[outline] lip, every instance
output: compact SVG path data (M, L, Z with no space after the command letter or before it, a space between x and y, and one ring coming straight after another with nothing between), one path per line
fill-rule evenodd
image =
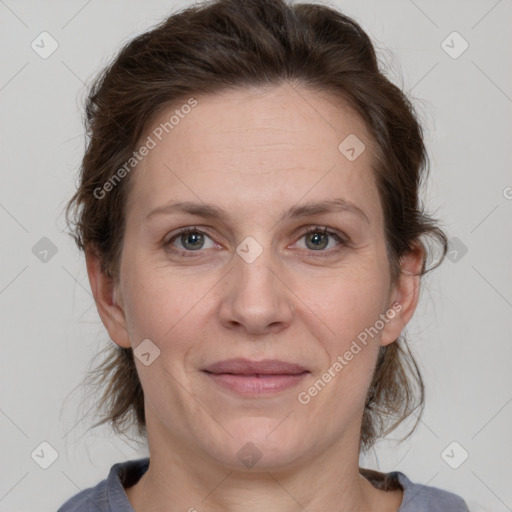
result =
M215 362L203 370L210 379L224 388L246 396L255 396L276 393L297 385L310 372L301 365L273 359L256 361L240 358Z

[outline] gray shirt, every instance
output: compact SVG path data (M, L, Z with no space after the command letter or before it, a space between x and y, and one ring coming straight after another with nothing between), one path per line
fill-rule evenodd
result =
M84 490L72 497L61 506L57 512L134 512L132 507L124 490L124 486L128 487L135 484L149 467L149 457L125 462L113 465L107 478L95 486ZM404 491L403 501L398 512L469 512L463 499L449 492L436 488L413 483L401 472L394 472L392 476L397 478Z

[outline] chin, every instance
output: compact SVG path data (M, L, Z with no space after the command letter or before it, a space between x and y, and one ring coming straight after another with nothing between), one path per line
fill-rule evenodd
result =
M303 436L298 435L297 428L292 424L293 418L284 416L279 419L264 417L246 418L224 424L226 431L230 433L232 437L226 434L221 442L217 443L213 439L211 445L205 447L212 458L233 470L245 470L249 471L285 469L292 466L305 453L304 439L309 438L308 431L305 424ZM217 448L212 450L213 445ZM289 428L293 426L293 431Z

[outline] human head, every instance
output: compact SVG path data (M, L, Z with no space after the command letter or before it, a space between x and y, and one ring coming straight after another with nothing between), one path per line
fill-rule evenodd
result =
M102 73L93 86L87 105L87 127L89 142L82 164L80 187L69 204L68 214L75 207L74 237L80 249L97 251L104 271L115 281L119 280L129 191L137 170L136 166L107 191L104 187L129 160L148 134L150 124L171 106L185 105L189 99L225 92L231 88L271 87L287 84L319 91L345 102L360 116L372 140L372 168L384 219L384 230L390 273L394 281L400 277L400 259L419 245L424 235L436 236L446 249L446 238L422 209L418 198L420 185L427 171L427 158L420 127L412 106L403 93L387 79L379 69L374 49L367 35L353 20L328 7L305 4L288 5L281 0L249 1L224 0L190 8L171 17L154 29L136 38L123 48L112 65ZM368 448L386 428L398 423L424 401L421 377L404 341L400 339L381 348L364 410L361 434L361 448ZM96 375L109 378L103 400L108 407L107 420L117 427L133 418L143 433L145 424L142 392L131 349L112 346L109 356Z

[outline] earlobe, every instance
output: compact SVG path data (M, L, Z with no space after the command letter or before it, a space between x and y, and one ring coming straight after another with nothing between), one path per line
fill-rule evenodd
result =
M422 268L424 260L425 250L421 244L417 244L409 251L400 258L400 274L397 281L394 285L388 310L387 315L390 319L383 329L381 340L381 345L385 346L397 340L403 330L412 317L416 309L419 299L420 285Z
M107 276L105 272L101 270L101 259L97 252L92 248L87 248L85 252L87 270L91 288L99 315L112 340L118 345L125 348L130 348L130 342L126 328L125 315L120 300L115 297L118 292L118 287L112 277Z

